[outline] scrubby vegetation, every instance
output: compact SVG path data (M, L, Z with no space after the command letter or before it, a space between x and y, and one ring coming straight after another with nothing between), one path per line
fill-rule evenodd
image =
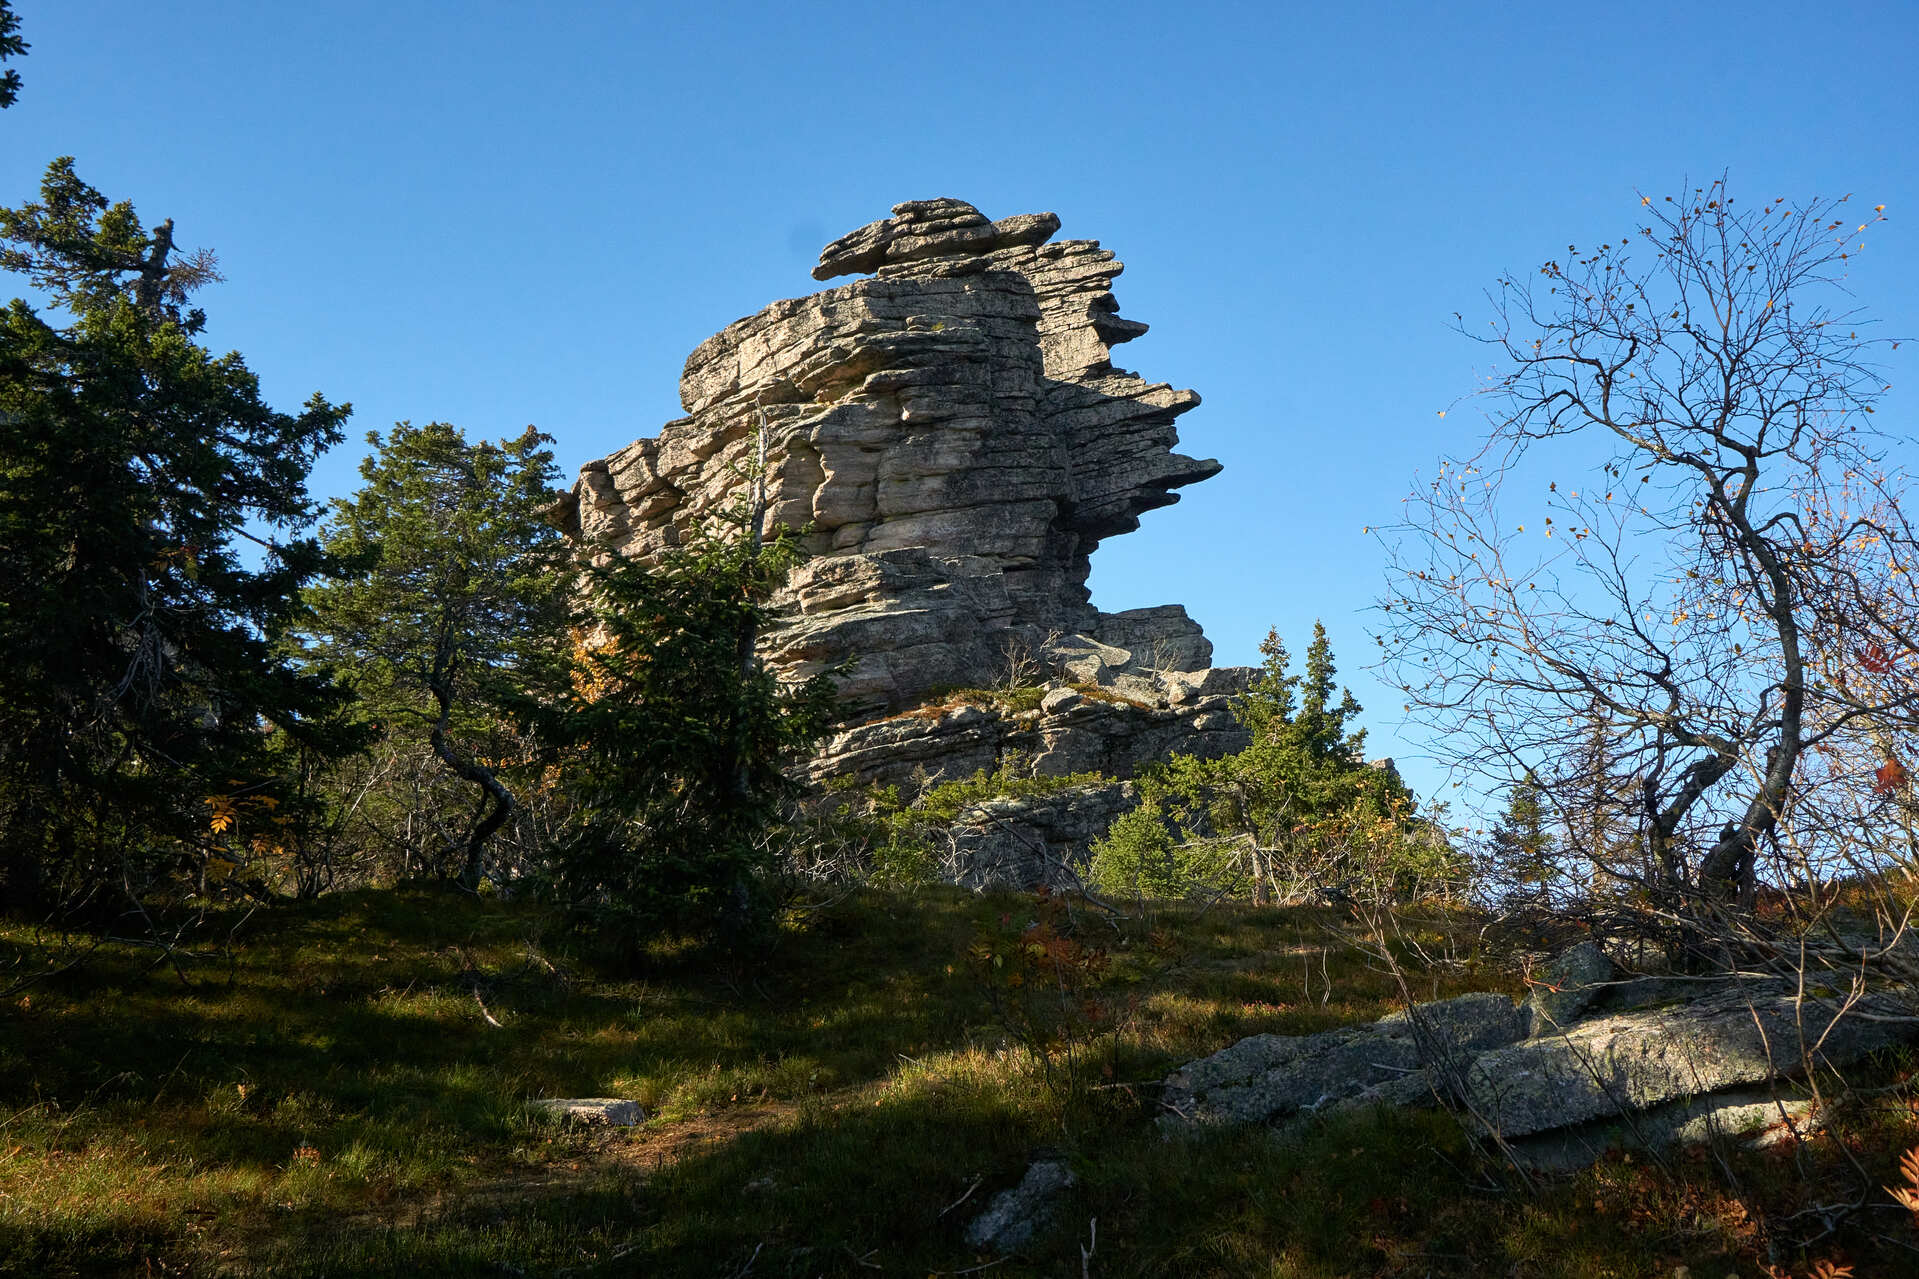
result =
M793 846L795 868L814 878L867 882L882 887L905 888L939 881L946 872L944 836L972 807L996 800L1037 799L1110 783L1112 779L1097 773L1034 775L1021 770L1019 759L1007 757L991 773L982 769L965 778L905 788L898 784L838 788L805 804L806 822Z
M756 1256L754 1274L949 1273L984 1263L959 1240L966 1217L1020 1175L1035 1148L1062 1150L1080 1176L1054 1233L1000 1272L1051 1275L1075 1268L1097 1220L1096 1274L1627 1275L1809 1273L1815 1260L1854 1263L1858 1274L1894 1273L1919 1236L1891 1198L1802 1256L1768 1256L1768 1224L1811 1204L1820 1168L1853 1157L1887 1186L1919 1127L1897 1092L1846 1112L1842 1140L1713 1163L1616 1158L1532 1192L1474 1151L1444 1112L1354 1117L1289 1137L1224 1131L1189 1145L1154 1128L1155 1081L1175 1064L1251 1033L1313 1032L1390 1012L1400 992L1344 910L1174 906L1120 922L1063 899L923 890L910 896L873 892L790 908L756 954L655 944L640 971L602 965L543 909L426 886L340 893L250 918L222 917L221 944L156 970L150 949L113 945L62 976L8 997L0 1060L0 1273L47 1276L117 1274L733 1274ZM1411 911L1395 949L1424 997L1517 986L1511 944L1470 914ZM633 1131L586 1133L536 1118L522 1103L542 1095L623 1095L642 1100L649 1118ZM59 940L16 925L0 936L8 958L50 950ZM1885 1060L1879 1079L1898 1084L1914 1063Z
M1003 686L990 688L974 687L936 687L930 691L923 705L908 713L929 714L962 705L970 705L994 708L1008 714L1018 715L1038 710L1047 690L1039 685L1019 683L1009 683Z
M1183 755L1148 769L1140 780L1141 803L1119 817L1093 850L1089 877L1105 892L1132 897L1229 896L1260 902L1296 902L1325 894L1381 902L1463 897L1469 889L1468 865L1451 832L1431 817L1419 815L1412 795L1388 762L1372 767L1364 758L1364 731L1354 723L1361 709L1349 691L1336 687L1333 655L1323 627L1317 627L1301 675L1290 672L1288 650L1275 632L1262 643L1265 663L1255 683L1233 708L1253 740L1242 752L1209 761Z

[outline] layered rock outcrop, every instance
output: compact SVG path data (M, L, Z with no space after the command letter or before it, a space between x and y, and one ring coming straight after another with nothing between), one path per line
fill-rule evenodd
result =
M912 201L826 247L814 277L866 276L806 297L776 302L700 344L687 362L680 389L687 416L584 469L558 515L576 541L605 552L654 557L739 503L763 442L768 523L799 529L811 558L792 577L761 647L766 662L788 679L837 671L843 722L810 768L813 778L887 782L960 776L1016 760L1021 769L1048 776L1095 770L1119 777L1174 750L1216 755L1244 744L1227 706L1249 672L1209 669L1211 645L1179 605L1104 614L1089 602L1090 556L1103 539L1135 529L1143 512L1177 501L1176 490L1217 473L1220 464L1179 455L1174 420L1200 402L1193 392L1151 383L1112 364L1112 348L1147 331L1119 314L1110 286L1123 266L1094 240L1052 241L1060 220L1048 212L993 221L958 199ZM956 690L1019 691L1000 699Z
M1547 992L1556 1003L1535 998L1518 1007L1501 995L1480 993L1424 1005L1373 1023L1303 1036L1257 1035L1180 1068L1163 1081L1163 1125L1170 1131L1234 1124L1283 1124L1370 1106L1453 1106L1515 1158L1545 1166L1577 1166L1616 1146L1686 1143L1739 1134L1763 1142L1809 1119L1809 1096L1798 1086L1810 1068L1834 1070L1913 1037L1911 991L1881 991L1861 998L1809 997L1791 981L1730 977L1711 979L1615 978L1592 962L1596 947L1564 957L1561 974L1585 973Z

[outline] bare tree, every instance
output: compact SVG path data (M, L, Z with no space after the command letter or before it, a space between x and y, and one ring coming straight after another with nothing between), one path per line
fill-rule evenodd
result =
M1877 869L1910 853L1873 821L1907 783L1897 757L1919 711L1918 543L1902 505L1905 481L1871 415L1888 385L1876 359L1898 343L1870 336L1845 287L1847 272L1884 207L1854 215L1850 199L1736 204L1721 180L1677 198L1642 199L1629 235L1497 282L1487 343L1497 360L1479 395L1489 406L1490 435L1475 456L1449 461L1408 499L1406 522L1384 532L1392 556L1382 635L1388 669L1450 763L1495 784L1535 775L1600 874L1676 921L1737 913L1768 873L1804 881ZM1627 829L1592 805L1628 794Z

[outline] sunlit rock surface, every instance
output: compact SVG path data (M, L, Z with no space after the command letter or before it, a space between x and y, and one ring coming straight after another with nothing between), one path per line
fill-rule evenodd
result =
M1736 978L1611 980L1601 976L1590 942L1555 963L1553 971L1589 977L1588 1007L1561 1005L1551 1021L1496 994L1475 994L1424 1005L1373 1023L1304 1036L1257 1035L1173 1071L1161 1087L1162 1127L1173 1133L1215 1125L1284 1124L1362 1107L1449 1105L1514 1158L1547 1167L1575 1167L1616 1146L1662 1146L1729 1137L1762 1144L1817 1121L1801 1085L1809 1069L1837 1070L1914 1036L1909 989L1854 998L1828 993L1809 997L1785 981ZM1672 999L1640 1006L1653 990Z
M1113 366L1112 348L1145 332L1146 325L1120 318L1110 285L1123 266L1094 240L1052 241L1060 220L1048 212L993 221L962 200L916 200L826 246L814 277L864 276L822 292L774 303L706 340L689 358L679 387L687 416L585 468L557 514L576 541L600 552L653 557L741 500L765 414L769 521L801 530L810 555L779 599L780 621L763 636L762 656L785 679L836 671L843 720L810 767L813 780L930 781L1011 763L1019 772L1056 775L1096 770L1119 778L1174 750L1216 756L1245 743L1227 707L1250 672L1209 669L1211 644L1179 605L1103 614L1089 602L1090 557L1103 539L1137 529L1141 513L1177 501L1176 490L1218 473L1219 463L1180 455L1175 420L1200 398ZM955 690L1019 688L1047 694L1012 702L953 698Z

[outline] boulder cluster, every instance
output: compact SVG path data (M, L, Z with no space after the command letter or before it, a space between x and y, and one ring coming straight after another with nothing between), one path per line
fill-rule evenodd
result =
M1819 1121L1805 1079L1809 1069L1835 1070L1911 1037L1904 1001L1885 992L1858 998L1806 990L1793 981L1748 975L1632 976L1619 972L1597 946L1587 942L1557 958L1536 980L1524 1005L1490 992L1416 1006L1373 1023L1303 1036L1256 1035L1178 1069L1163 1082L1163 1126L1176 1133L1213 1125L1286 1124L1371 1106L1448 1106L1519 1163L1544 1167L1577 1167L1619 1146L1650 1148L1728 1139L1759 1145L1800 1137Z
M1178 604L1106 614L1089 602L1090 557L1103 539L1138 528L1141 513L1177 501L1177 490L1218 473L1219 463L1180 455L1175 420L1200 398L1113 366L1112 349L1147 330L1120 315L1110 287L1123 266L1095 240L1053 241L1060 220L1050 212L993 220L959 199L914 200L825 247L815 278L863 277L808 296L776 302L707 339L689 357L679 388L687 416L585 468L557 513L572 538L596 551L654 558L739 505L756 470L765 478L766 523L798 530L810 558L791 577L760 651L784 679L836 670L842 720L809 769L814 782L926 782L1004 767L1039 777L1097 772L1116 780L1175 750L1213 756L1244 745L1227 700L1246 687L1248 670L1210 668L1211 644ZM1068 844L1079 838L1075 809L1112 816L1113 794L1055 801L1051 824Z

